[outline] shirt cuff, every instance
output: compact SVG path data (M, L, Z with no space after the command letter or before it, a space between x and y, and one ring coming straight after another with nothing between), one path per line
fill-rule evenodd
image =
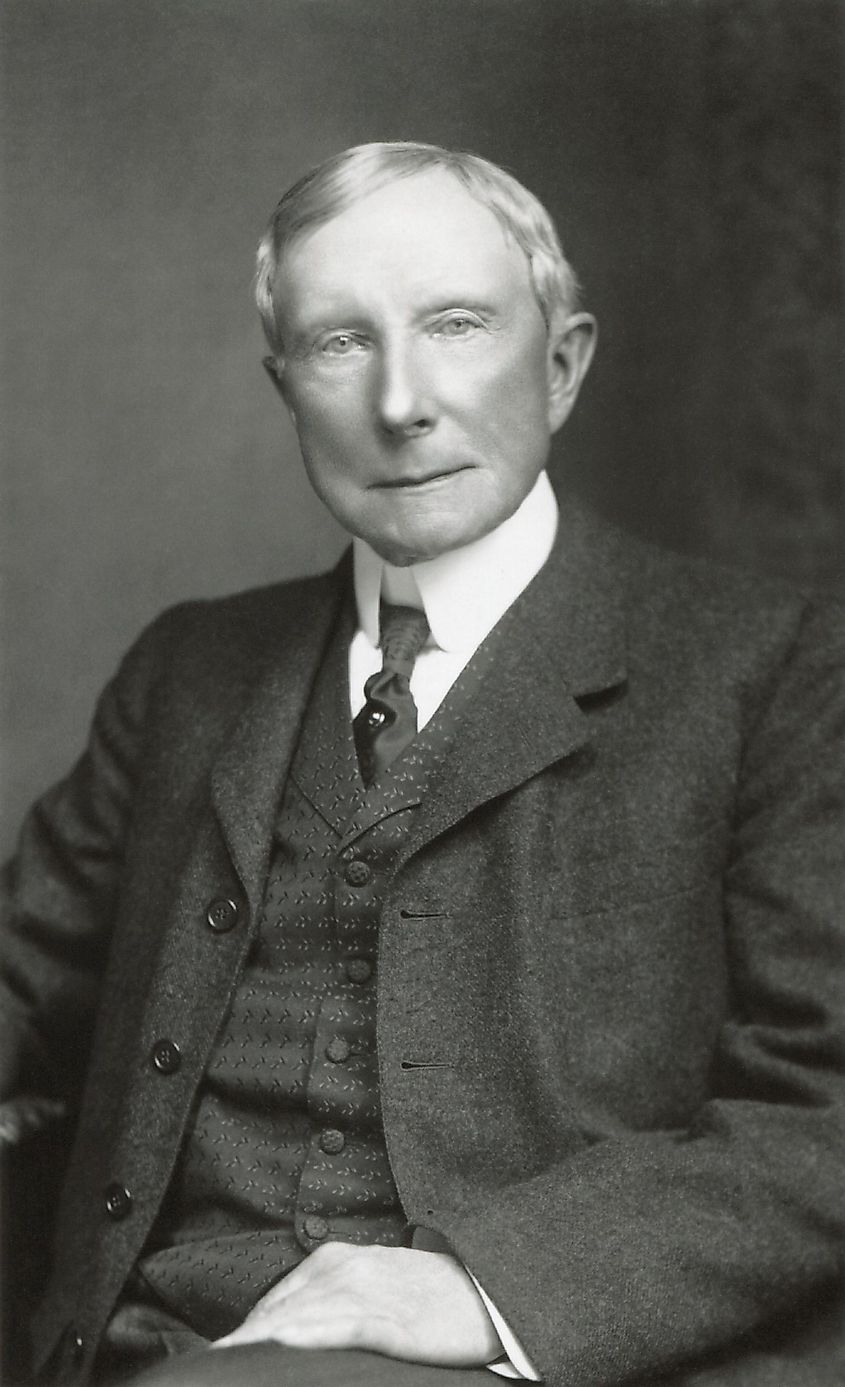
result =
M477 1280L469 1269L465 1268L481 1298L499 1337L506 1355L487 1365L488 1369L502 1377L514 1380L542 1381L519 1341Z

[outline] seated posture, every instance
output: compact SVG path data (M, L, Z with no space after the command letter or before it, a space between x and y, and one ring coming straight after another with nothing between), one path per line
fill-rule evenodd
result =
M310 483L353 541L333 573L169 610L141 635L101 697L85 756L31 811L9 874L4 949L3 1092L63 1106L69 1142L48 1281L32 1322L33 1377L45 1382L257 1384L480 1384L519 1375L562 1387L667 1382L779 1383L827 1381L793 1349L835 1292L843 1260L843 846L843 623L834 603L653 549L554 492L545 473L551 437L568 418L591 360L595 330L547 213L510 175L477 157L406 143L358 146L323 163L282 197L260 248L256 295L270 350L264 365L294 424ZM782 1354L782 1376L755 1376Z

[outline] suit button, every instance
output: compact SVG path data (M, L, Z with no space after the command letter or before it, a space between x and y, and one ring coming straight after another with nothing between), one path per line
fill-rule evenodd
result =
M316 1215L309 1215L304 1218L303 1227L305 1232L308 1237L315 1240L321 1240L325 1238L329 1232L329 1228L325 1219Z
M347 961L345 969L348 980L354 983L365 983L371 978L373 970L373 966L368 960L361 958L352 958Z
M160 1039L155 1042L151 1051L151 1061L154 1067L161 1073L167 1075L175 1073L180 1067L182 1058L179 1046L174 1042L168 1039Z
M209 904L206 917L209 927L216 932L227 932L233 929L238 922L239 910L237 903L231 899L218 899Z
M354 859L348 862L344 872L345 879L348 884L355 887L360 887L365 885L371 880L372 872L368 864L360 859Z
M345 1143L345 1138L342 1132L336 1129L326 1129L321 1134L319 1140L319 1144L322 1150L327 1154L338 1154L344 1149Z
M341 1037L335 1037L328 1044L325 1051L326 1056L332 1063L343 1063L348 1059L351 1052L348 1042Z
M133 1200L129 1190L118 1183L112 1183L105 1190L105 1209L110 1218L116 1221L122 1220L128 1216L131 1211Z

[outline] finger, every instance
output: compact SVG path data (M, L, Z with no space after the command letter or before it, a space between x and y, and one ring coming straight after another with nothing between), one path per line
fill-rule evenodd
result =
M275 1287L272 1292L263 1297L236 1328L212 1343L212 1347L227 1347L236 1344L255 1342L275 1337L275 1329L281 1321L284 1311L283 1307L290 1298L291 1293L275 1292Z
M280 1338L284 1320L289 1317L292 1302L296 1302L301 1316L303 1304L307 1313L314 1300L320 1301L317 1311L321 1313L323 1296L319 1269L311 1265L311 1256L307 1258L270 1288L256 1303L239 1326L213 1343L212 1347L226 1347ZM312 1274L316 1268L317 1275Z
M252 1327L245 1322L234 1331L215 1341L211 1342L209 1346L212 1350L238 1346L265 1340L274 1337L265 1329L260 1332L257 1327Z
M289 1347L315 1349L345 1349L361 1347L361 1329L358 1317L343 1311L336 1313L327 1312L325 1307L311 1305L300 1307L289 1317L275 1318L271 1315L247 1319L235 1331L211 1344L213 1348L233 1347L271 1340Z

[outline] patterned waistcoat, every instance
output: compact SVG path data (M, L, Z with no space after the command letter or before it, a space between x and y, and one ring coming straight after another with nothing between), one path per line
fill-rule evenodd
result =
M278 813L259 930L227 1017L215 1044L161 1216L138 1269L144 1288L205 1337L217 1337L235 1326L270 1285L327 1238L363 1243L400 1244L406 1237L406 1225L393 1180L381 1122L376 1043L376 996L379 914L394 862L422 798L425 782L446 755L468 681L462 679L427 727L374 785L365 790L359 775L348 705L347 650L353 622L347 612L328 647L310 702Z

